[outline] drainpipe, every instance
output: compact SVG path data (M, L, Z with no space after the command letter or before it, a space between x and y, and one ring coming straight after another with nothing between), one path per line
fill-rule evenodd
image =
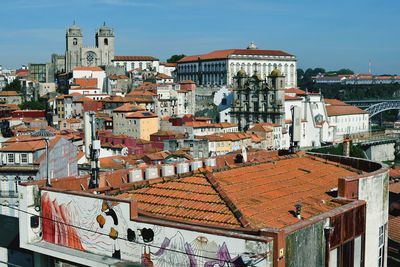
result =
M46 178L47 176L46 181L46 186L51 186L51 181L49 173L49 138L46 137L44 140L45 141L46 149Z

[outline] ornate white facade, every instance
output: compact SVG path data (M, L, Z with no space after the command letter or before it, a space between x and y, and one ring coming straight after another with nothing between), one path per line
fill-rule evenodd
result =
M66 31L66 44L65 63L66 65L65 69L68 73L76 67L85 66L106 66L111 65L111 62L114 57L115 48L114 47L114 32L104 24L104 25L97 30L95 37L96 45L92 47L86 46L83 45L83 35L81 30L75 23Z
M295 56L279 50L260 50L252 43L245 49L239 49L219 50L211 52L207 54L200 55L188 56L178 61L177 68L177 77L178 81L183 80L193 80L199 85L233 85L233 78L238 71L242 69L250 76L256 71L260 74L262 79L266 79L269 73L277 67L285 77L285 83L287 87L293 87L297 86L297 76L296 72L297 66L297 60Z

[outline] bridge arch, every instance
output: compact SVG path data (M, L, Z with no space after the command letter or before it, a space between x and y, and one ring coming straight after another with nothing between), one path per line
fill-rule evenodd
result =
M400 110L400 101L384 101L386 102L381 102L370 106L366 109L365 110L369 113L370 117L371 118L376 115L382 112L389 110Z

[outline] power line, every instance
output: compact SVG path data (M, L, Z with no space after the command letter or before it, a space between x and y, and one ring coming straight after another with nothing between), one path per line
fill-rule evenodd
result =
M7 264L7 266L18 267L23 267L23 266L15 264L9 262L5 262L0 260L0 263Z
M79 226L77 226L56 220L51 218L47 218L41 215L37 215L32 213L18 208L3 204L0 204L0 206L2 206L10 208L33 216L37 216L40 218L58 223L75 228L81 230L91 232L96 234L103 235L109 237L107 234L99 232ZM205 259L209 260L220 261L221 261L221 259L209 257L181 251L169 248L163 248L155 245L144 243L139 242L135 240L131 241L127 239L120 237L116 237L116 239L119 239L124 241L131 242L141 245L146 245L150 247L161 249L172 252L184 254L184 255L188 256L188 255ZM232 263L231 259L227 260L224 260L224 262ZM206 252L210 252L212 251L201 250L200 251ZM125 253L124 254L133 256L133 254Z

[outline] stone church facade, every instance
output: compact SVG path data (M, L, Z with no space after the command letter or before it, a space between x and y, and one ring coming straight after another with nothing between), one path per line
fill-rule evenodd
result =
M106 26L105 24L98 29L95 36L95 46L92 47L83 45L83 34L81 29L74 23L66 32L66 41L65 64L65 71L68 72L72 71L75 67L86 66L106 66L111 65L114 57L115 47L115 36L113 30Z
M285 85L285 77L279 69L274 69L265 80L256 70L252 76L248 75L244 69L241 69L234 78L234 94L231 113L232 122L238 123L240 130L246 130L253 124L266 122L284 126L285 122L285 95L284 91Z

